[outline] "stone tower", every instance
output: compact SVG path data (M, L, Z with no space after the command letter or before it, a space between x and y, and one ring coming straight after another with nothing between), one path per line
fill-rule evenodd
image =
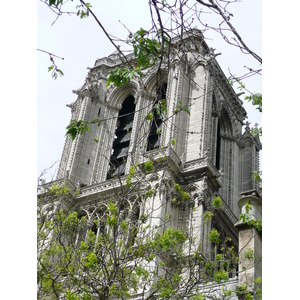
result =
M131 165L137 164L142 167L149 160L153 161L155 171L148 175L148 184L159 192L153 195L153 201L146 203L144 210L152 211L151 226L159 225L160 216L170 215L170 226L194 231L195 236L202 242L203 251L208 253L210 249L205 238L212 227L217 228L224 237L230 237L235 245L238 245L238 229L234 226L241 211L238 204L242 193L259 188L250 175L259 168L259 152L261 148L259 137L250 133L249 123L244 124L246 117L246 113L241 101L227 81L226 77L215 59L214 51L207 46L200 31L194 30L184 34L184 47L178 51L170 63L163 63L158 72L158 65L144 71L143 81L134 77L129 83L122 87L107 86L107 78L109 70L125 65L124 59L116 51L109 56L96 60L94 67L90 68L84 84L80 89L73 91L78 97L76 101L69 105L72 114L71 119L90 121L97 119L102 120L90 126L90 133L79 135L73 140L67 135L57 176L57 181L68 180L71 187L80 186L81 190L77 198L83 202L98 198L109 198L121 184L125 184ZM219 195L223 203L221 210L215 214L210 223L203 225L203 213L216 195ZM175 184L180 184L189 195L191 205L175 205L172 201L176 193ZM166 114L162 116L155 113L154 106L164 99L167 109ZM134 54L129 54L126 60L134 62ZM151 121L145 118L150 112L154 113ZM242 134L243 125L247 126Z

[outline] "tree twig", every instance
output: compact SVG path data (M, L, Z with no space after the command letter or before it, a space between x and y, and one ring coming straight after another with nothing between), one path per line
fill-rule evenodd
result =
M91 9L91 8L86 6L86 3L82 0L79 1L89 10L89 11L94 18L95 20L109 40L117 50L123 57L128 64L128 65L132 67L131 63L129 62L127 58L120 49L118 45L116 45L104 27L97 17Z

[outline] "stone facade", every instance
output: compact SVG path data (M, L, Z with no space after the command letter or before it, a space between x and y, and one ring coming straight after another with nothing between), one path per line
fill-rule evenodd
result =
M143 81L136 77L123 87L106 86L108 72L113 68L125 65L123 59L116 53L104 58L96 60L94 67L90 68L84 84L80 89L72 91L79 96L76 101L69 105L72 114L71 119L91 121L97 118L101 119L100 126L93 123L90 127L91 132L76 137L74 141L68 136L65 142L56 182L68 182L74 193L75 187L80 185L81 189L75 200L88 207L93 207L99 198L108 200L122 185L126 185L126 179L131 165L136 164L141 166L150 159L155 162L154 171L147 175L147 183L157 192L144 208L144 212L151 212L150 223L152 227L159 224L159 219L166 214L170 215L170 226L187 231L192 230L195 237L202 242L203 251L209 253L209 244L205 241L209 231L212 227L218 228L224 236L230 237L235 245L244 240L245 235L254 234L250 229L240 229L234 226L241 211L238 202L243 192L258 189L251 177L252 172L259 169L259 152L262 147L258 137L251 134L248 122L243 134L242 129L246 117L246 113L241 101L233 90L215 59L214 51L207 46L199 30L194 30L184 35L184 49L177 52L171 62L163 62L158 78L157 66L144 71ZM166 99L167 113L160 122L161 135L157 136L152 132L153 145L149 149L151 122L144 118L151 111L159 89ZM221 197L223 204L220 212L216 214L212 221L204 226L203 221L203 213L216 194ZM175 192L174 187L177 182L190 194L191 204L183 207L171 205ZM127 109L122 106L125 100L134 108L127 112L134 115L128 124L127 133L121 126L125 121L119 117L119 112ZM184 111L174 114L177 107L188 106L190 115ZM259 240L253 238L253 250L261 247ZM134 61L134 55L127 55L128 61ZM113 166L112 159L116 161ZM175 139L175 144L170 142Z

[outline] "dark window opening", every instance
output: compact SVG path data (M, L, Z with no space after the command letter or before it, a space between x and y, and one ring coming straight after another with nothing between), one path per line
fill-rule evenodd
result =
M161 137L162 125L163 121L160 113L160 102L162 99L166 99L166 95L167 85L166 83L162 83L164 84L158 89L156 98L152 109L153 119L152 119L149 133L147 147L147 151L148 151L159 148L159 147L161 143Z
M130 229L129 230L128 245L129 246L135 245L134 244L135 240L137 236L138 230L138 222L140 214L140 209L138 206L133 213L133 215L131 217L132 225Z
M107 179L112 178L117 175L124 175L127 158L129 147L134 116L135 106L134 101L134 97L130 95L124 101L118 117L116 130L115 131L115 138L113 144L112 153L110 159L110 167L107 175Z
M79 225L77 230L76 243L78 245L80 245L81 241L84 241L86 234L86 230L87 230L85 221L84 223L78 223ZM82 217L85 217L86 219L86 215L82 210L81 212L77 214L78 221L81 220Z
M101 108L99 108L98 112L98 116L99 116L101 112Z
M90 162L90 159L88 159L87 164L91 163Z
M95 234L96 237L97 235L98 227L97 226L95 222L94 221L90 230Z
M216 152L216 158L215 165L218 170L220 169L220 163L221 157L220 159L221 153L221 140L220 127L219 122L218 120L217 131L217 135Z

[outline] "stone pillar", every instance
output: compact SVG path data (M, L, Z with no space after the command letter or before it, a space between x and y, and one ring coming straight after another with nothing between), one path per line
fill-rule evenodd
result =
M247 284L247 292L252 293L257 287L261 288L261 286L254 284L254 280L258 277L262 277L262 230L258 231L256 228L251 225L245 224L242 219L235 224L239 232L239 286ZM247 192L243 192L239 201L238 204L242 214L247 214L250 220L262 220L262 201L258 194L256 190L252 190ZM251 205L252 209L247 212L246 209L246 205L247 203Z

